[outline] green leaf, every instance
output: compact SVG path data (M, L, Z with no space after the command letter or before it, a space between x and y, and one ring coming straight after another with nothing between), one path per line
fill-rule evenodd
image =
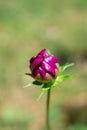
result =
M34 81L31 83L24 86L23 88L25 88L29 87L33 85L38 85L39 86L43 84L44 83L34 80L36 81Z
M32 82L32 84L37 85L39 86L43 84L43 83L36 80Z
M50 81L52 82L48 82L43 84L40 96L39 95L38 100L46 93L49 88L50 90L50 86L51 88L54 83L54 81Z
M32 76L32 74L30 73L25 73L25 75L33 77Z
M71 77L70 75L61 75L59 76L58 76L53 85L55 87L59 84Z
M42 89L50 88L48 87L50 86L46 83L44 83L42 87Z
M63 72L68 68L74 65L74 63L70 63L72 64L66 64L62 66L61 67L61 71Z
M58 83L62 82L67 79L70 78L70 75L60 75L62 76L58 76L57 81L58 82L60 82Z
M37 100L38 100L46 93L49 88L48 87L46 88L42 88L41 93L38 98Z
M34 84L30 83L32 84L28 84L24 86L22 87L25 88L32 86Z

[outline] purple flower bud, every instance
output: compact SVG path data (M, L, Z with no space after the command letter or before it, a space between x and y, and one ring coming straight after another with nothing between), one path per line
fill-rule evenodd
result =
M33 77L37 80L39 81L46 82L50 81L56 78L58 74L59 68L59 63L58 65L59 61L58 58L52 55L47 53L46 50L47 49L44 49L42 50L35 56L30 59L30 66L29 66L31 70L32 74L32 78Z

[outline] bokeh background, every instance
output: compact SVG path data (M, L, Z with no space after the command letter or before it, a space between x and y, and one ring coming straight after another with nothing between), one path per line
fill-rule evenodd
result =
M22 87L34 80L23 74L26 72L30 72L28 62L30 57L35 54L43 48L47 48L55 55L60 59L60 63L61 65L67 62L69 63L74 62L75 64L72 68L65 72L73 75L72 78L59 85L59 87L52 90L51 100L50 117L50 121L52 130L87 130L87 0L0 0L0 130L44 130L45 122L45 111L46 93L38 102L37 99L41 91L41 87L34 86L25 89Z

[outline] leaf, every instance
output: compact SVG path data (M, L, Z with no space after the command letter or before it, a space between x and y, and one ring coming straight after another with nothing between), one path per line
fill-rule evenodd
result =
M58 76L53 85L55 87L60 83L61 83L71 77L70 75L62 75Z
M32 74L30 73L25 73L25 75L33 77L32 76Z
M28 84L24 86L22 87L25 88L32 86L34 84L30 83L32 84Z
M60 75L62 76L58 76L57 81L58 82L62 82L67 79L70 78L70 75Z
M43 84L43 83L36 80L31 83L24 86L23 88L25 88L29 87L33 85L38 85L39 86Z
M46 93L49 88L48 87L46 88L42 88L41 93L38 98L37 100L38 100Z
M52 82L48 82L43 84L40 96L39 95L38 100L46 93L44 92L48 92L46 91L51 88L53 86L54 82L55 81L50 81Z
M43 83L36 80L32 82L32 84L36 85L40 85L39 86L43 84Z
M61 67L61 71L63 72L68 68L74 65L74 63L70 63L72 64L66 64L62 66Z

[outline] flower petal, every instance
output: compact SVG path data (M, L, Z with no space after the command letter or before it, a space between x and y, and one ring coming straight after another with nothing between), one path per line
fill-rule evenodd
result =
M44 61L41 65L41 69L42 68L52 75L54 78L55 76L55 68L52 66L51 66L45 62Z
M34 70L43 60L44 59L38 57L35 59L34 60L30 65L31 70Z
M32 73L35 78L37 74L40 74L39 66L38 69L34 69Z
M30 59L30 63L32 63L36 58L36 56L34 56Z
M37 55L38 57L38 55L45 56L46 52L46 49L44 49L40 51Z
M46 71L40 67L39 70L40 68L40 73L42 77L42 79L44 79L46 74Z
M46 74L46 71L40 67L36 68L38 69L34 69L33 74L35 76L39 74L41 75L41 76L43 80Z
M57 58L54 56L51 55L46 58L45 59L46 62L49 63L53 63L51 64L55 63L58 63L59 62L58 58Z
M59 62L58 58L50 54L45 50L47 49L44 49L40 51L37 55L32 57L30 60L30 67L32 74L33 77L39 81L46 82L56 78L58 74L59 69L58 62Z
M44 49L40 51L37 56L41 56L45 58L49 56L51 56L51 55L47 53L46 49Z

